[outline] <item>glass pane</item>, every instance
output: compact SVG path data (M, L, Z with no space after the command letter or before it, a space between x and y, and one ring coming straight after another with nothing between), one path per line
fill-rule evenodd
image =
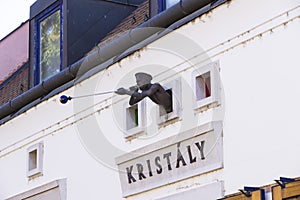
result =
M58 10L42 21L40 23L40 81L42 81L60 71L60 10Z
M138 117L138 108L137 104L135 105L134 105L126 109L127 114L126 116L127 130L129 130L133 128L138 127L139 124L138 123L139 120L138 119L139 115Z
M28 163L29 165L29 170L32 170L37 168L37 150L35 150L30 152L29 153L29 161L28 159L29 163Z
M179 2L179 0L166 0L166 8L169 8Z
M210 72L208 72L206 73L201 75L197 77L196 78L196 100L198 101L211 96L211 79Z

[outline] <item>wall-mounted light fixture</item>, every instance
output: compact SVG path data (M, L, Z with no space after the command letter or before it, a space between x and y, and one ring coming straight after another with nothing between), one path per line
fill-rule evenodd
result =
M251 192L256 191L261 189L257 187L251 187L245 186L244 189L239 189L240 193L241 191L242 193L243 194L247 197L251 197Z
M278 180L274 180L281 188L285 188L287 182L288 183L296 181L295 180L295 179L283 177L279 177L281 178Z

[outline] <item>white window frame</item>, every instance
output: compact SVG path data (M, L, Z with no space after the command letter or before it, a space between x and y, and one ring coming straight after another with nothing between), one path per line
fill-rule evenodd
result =
M165 84L163 84L163 86L165 90L172 89L172 112L164 114L165 115L160 115L161 111L162 108L159 106L157 106L157 114L158 124L161 125L165 125L165 123L172 121L176 119L180 119L181 118L182 108L182 93L181 78L177 78Z
M194 70L192 73L192 87L194 95L194 101L195 101L194 105L194 109L198 111L203 111L213 107L219 106L221 103L221 87L219 71L220 71L219 63L220 62L216 61ZM210 92L210 96L202 99L197 100L197 77L198 77L207 73L210 73L210 87L211 91Z
M146 118L146 104L145 100L143 100L138 103L132 106L129 105L128 102L125 102L124 105L123 128L124 126L124 137L128 139L129 138L134 136L139 135L145 132ZM128 128L128 120L130 120L130 117L128 113L128 110L135 106L137 106L138 112L138 124L137 126L132 128Z
M43 163L44 147L43 142L39 142L41 143L38 143L29 147L27 150L27 157L26 161L27 167L27 177L31 178L32 177L36 175L42 175L43 171ZM31 153L35 151L36 151L35 166L36 167L31 169L30 164L32 162L31 157Z

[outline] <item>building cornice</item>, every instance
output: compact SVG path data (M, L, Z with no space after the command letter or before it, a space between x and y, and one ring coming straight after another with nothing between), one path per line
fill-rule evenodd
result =
M131 30L101 47L96 51L94 51L68 67L59 73L44 81L17 97L8 102L0 107L0 124L2 124L21 113L33 106L58 93L74 85L75 78L78 78L79 72L82 76L79 80L81 81L90 76L108 67L112 64L134 52L166 34L172 30L177 28L197 17L205 13L228 0L201 0L181 0L180 2L150 19L134 29ZM91 73L86 73L90 71L94 71ZM165 31L161 32L163 28Z

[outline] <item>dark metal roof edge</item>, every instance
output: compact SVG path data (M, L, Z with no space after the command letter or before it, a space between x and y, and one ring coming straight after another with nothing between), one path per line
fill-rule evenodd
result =
M167 28L162 28L158 32L154 34L137 44L129 48L125 51L118 55L116 55L112 58L106 62L103 63L95 67L76 79L74 82L75 84L80 82L96 74L124 58L141 49L147 45L160 38L185 24L202 15L206 13L212 9L230 0L217 0L212 3L212 5L208 5L187 16L180 20L174 23Z
M138 7L139 5L140 4L135 4L128 2L130 1L123 2L112 0L103 0L110 3L112 3L122 5L130 6L134 7Z
M86 56L57 74L46 80L5 104L0 107L0 124L2 124L16 116L15 113L21 110L25 111L23 107L34 102L39 102L46 99L42 97L50 96L48 94L65 84L84 74L97 66L101 65L100 71L109 66L101 64L105 63L116 56L120 56L130 48L138 44L152 35L161 29L152 29L153 31L143 30L143 28L150 27L157 27L166 28L177 23L175 22L184 18L198 10L208 5L217 2L214 0L202 0L200 3L199 0L181 0L181 1L167 10L155 16L136 28L110 42L98 50ZM122 55L118 60L123 57ZM35 106L38 103L34 103ZM221 2L226 2L225 0Z

